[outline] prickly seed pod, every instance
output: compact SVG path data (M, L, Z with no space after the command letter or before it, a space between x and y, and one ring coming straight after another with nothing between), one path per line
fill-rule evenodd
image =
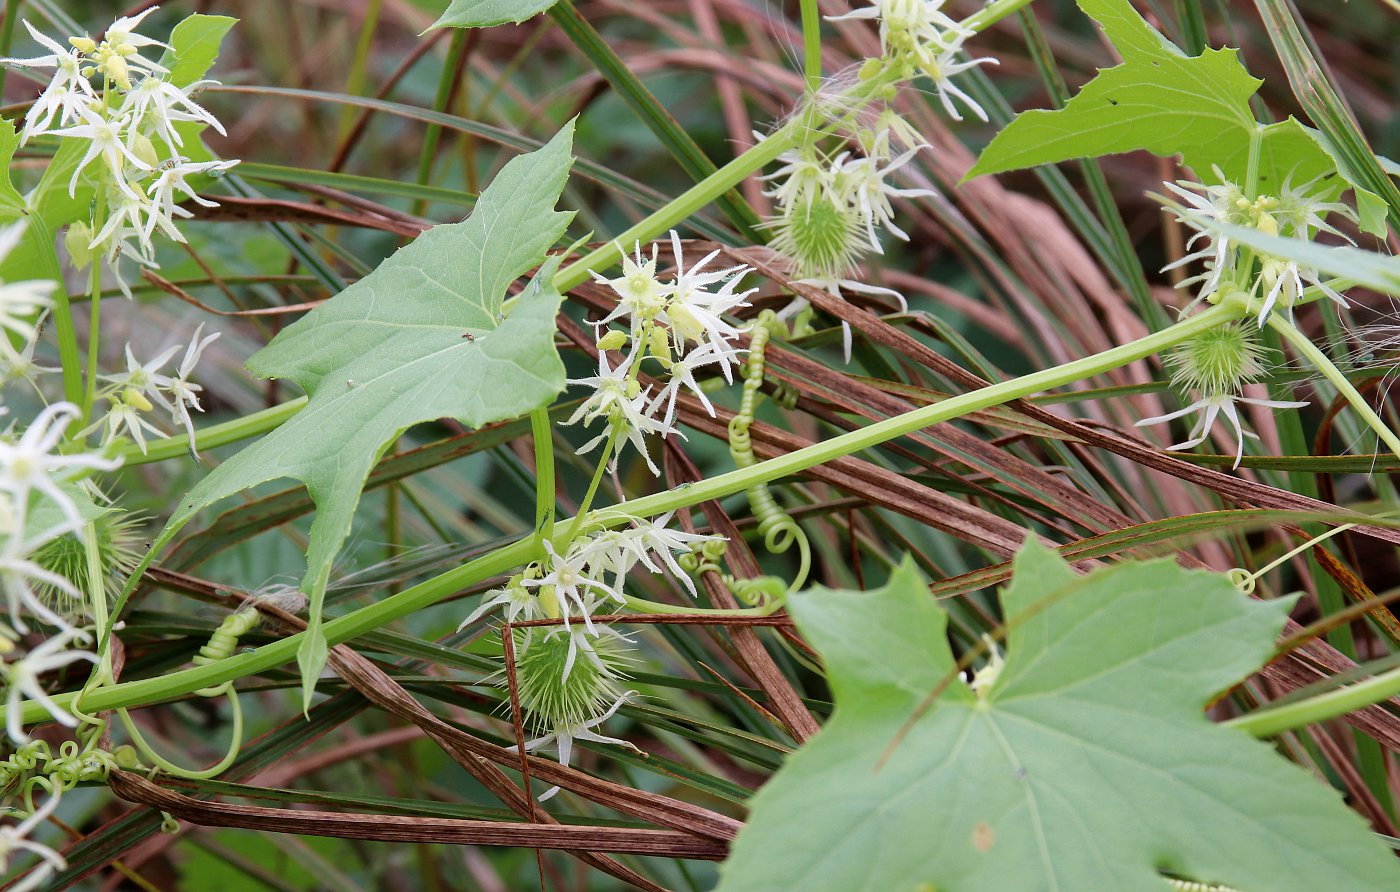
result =
M594 637L577 625L569 629L515 629L516 669L520 701L529 722L537 728L549 729L578 727L606 711L623 693L622 681L629 663L622 638L608 629Z
M839 279L847 276L868 248L868 242L864 239L859 209L825 189L821 194L805 205L796 205L786 208L781 215L767 224L775 234L769 246L789 258L800 278L830 277Z
M104 572L102 586L109 603L113 602L141 558L139 529L144 518L116 508L109 508L93 518L99 562ZM87 551L80 536L70 531L45 543L35 552L33 559L41 568L69 580L80 592L88 593L94 589L89 584ZM85 602L75 602L72 598L51 586L36 582L34 591L50 609L62 616L88 618L87 613L90 609Z
M1185 391L1199 391L1206 395L1237 394L1243 386L1259 379L1265 372L1263 361L1264 349L1255 338L1253 326L1235 322L1211 329L1181 344L1165 360L1172 373L1172 384Z

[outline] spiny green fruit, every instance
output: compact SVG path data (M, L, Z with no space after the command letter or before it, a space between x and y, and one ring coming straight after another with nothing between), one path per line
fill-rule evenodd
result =
M1210 329L1178 346L1165 360L1171 370L1173 384L1184 390L1197 390L1208 396L1239 393L1243 386L1259 379L1265 371L1263 361L1264 349L1255 338L1253 326L1235 322Z
M516 630L517 679L521 704L532 724L549 730L577 727L605 712L624 693L621 684L628 662L622 638L607 631L597 636L585 634L581 628L577 632L556 627L546 632L540 629Z
M141 517L114 507L104 510L93 518L99 562L103 570L103 590L109 603L113 602L140 560L138 531L143 522ZM33 560L41 567L70 581L83 594L90 592L87 553L80 535L69 532L46 542L34 553ZM88 618L90 609L84 600L79 602L52 586L36 583L33 590L55 612L63 616Z
M860 212L854 206L825 190L807 202L796 202L768 224L775 234L769 246L791 260L796 274L801 278L842 278L847 276L869 246L862 233Z

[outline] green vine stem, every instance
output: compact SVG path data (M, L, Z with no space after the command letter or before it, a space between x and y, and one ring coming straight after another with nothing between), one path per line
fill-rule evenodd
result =
M766 345L775 332L782 333L783 324L772 310L764 310L751 328L749 350L743 365L743 387L739 410L728 423L728 437L731 456L739 469L751 467L756 463L750 433L762 392L766 363ZM803 530L777 502L766 482L759 482L745 489L751 510L758 523L758 530L768 551L775 554L785 553L796 543L799 551L799 567L789 589L796 590L804 584L810 569L810 544Z
M567 526L564 540L561 544L561 550L567 550L568 546L580 533L587 522L589 509L602 481L609 461L617 444L619 429L614 426L608 436L588 488L583 499L580 503L579 512Z
M821 16L817 0L801 0L801 18L804 47L804 72L807 91L814 95L820 88L822 77L822 61L820 28Z
M672 614L702 616L713 618L740 617L765 617L773 614L783 606L783 600L773 600L755 607L731 609L720 609L693 607L661 603L624 595L625 603L628 608L637 613L649 615L668 615Z
M1258 711L1229 720L1224 725L1244 731L1256 737L1269 737L1291 730L1337 717L1386 700L1400 693L1400 668L1396 668L1370 679L1294 703Z
M269 432L287 421L307 405L308 398L300 397L230 421L202 428L196 432L195 447L199 450L209 449L251 438ZM129 444L117 452L126 467L162 461L188 454L190 447L188 437L182 435L149 442L147 451L143 453L135 443Z
M89 315L86 383L81 405L80 423L85 424L91 420L90 416L96 401L96 394L99 371L99 348L101 285L101 258L95 255L91 261L89 283ZM104 202L99 201L95 218L100 226Z
M955 396L784 455L708 479L621 503L597 514L615 526L627 516L653 516L741 492L761 482L769 482L935 424L1100 374L1162 351L1214 327L1244 317L1250 310L1243 299L1228 299L1166 329L1089 357ZM326 623L322 630L329 645L342 643L425 608L468 587L533 560L539 551L533 534L397 594ZM83 695L83 707L96 711L132 707L176 699L198 690L271 669L294 660L304 632L208 664L170 673L160 677L116 684L89 691ZM129 596L146 568L177 530L167 530L137 567L122 597ZM22 710L25 722L39 721L46 713L42 704L26 703ZM67 708L76 694L68 693L53 697L58 706ZM578 525L585 517L582 513L572 523Z
M1400 440L1345 376L1331 361L1327 355L1280 313L1275 312L1269 316L1268 325L1279 334L1305 359L1325 377L1347 401L1352 408L1379 437L1389 450L1400 456Z
M530 412L536 476L536 515L535 526L536 534L548 539L553 539L556 498L555 465L552 436L552 424L549 413L549 409L546 405Z

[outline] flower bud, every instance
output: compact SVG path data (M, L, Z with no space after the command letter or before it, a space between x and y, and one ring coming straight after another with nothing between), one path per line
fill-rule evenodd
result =
M132 139L130 146L132 153L143 162L153 168L159 164L160 158L151 140L143 134L137 133Z
M627 332L619 329L611 329L598 339L596 343L597 348L602 351L608 351L620 349L628 342L629 336Z
M86 269L93 260L94 253L92 245L93 232L90 226L85 222L72 223L67 229L64 238L64 244L71 261L76 268L80 270Z
M124 404L143 412L147 412L152 411L154 407L141 390L129 387L123 390L120 394L120 401Z

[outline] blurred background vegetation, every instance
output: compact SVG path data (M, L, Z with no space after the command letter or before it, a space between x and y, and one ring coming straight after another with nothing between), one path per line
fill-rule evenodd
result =
M228 126L227 137L208 134L214 153L243 162L213 190L224 204L185 226L190 245L170 247L134 302L102 305L112 368L126 339L143 356L186 339L198 323L223 333L200 366L208 425L293 399L295 388L250 378L241 364L289 319L359 278L429 223L460 220L501 163L578 117L577 164L563 203L579 213L570 235L604 242L695 181L657 133L674 125L721 165L792 108L802 89L797 3L756 0L582 0L516 26L427 32L444 0L169 0L146 24L158 35L191 11L239 17L202 99ZM941 193L897 208L911 240L865 266L865 280L902 291L909 313L882 299L857 300L920 344L993 381L1097 351L1157 327L1187 302L1156 269L1181 253L1182 234L1144 193L1183 175L1172 160L1139 154L958 184L978 150L1014 111L1055 105L1115 58L1072 0L1041 0L976 40L974 51L1001 61L964 79L994 120L950 125L927 95L906 93L898 106L933 145L908 166L909 181ZM997 621L991 589L1014 533L1035 530L1062 544L1094 539L1099 557L1177 552L1217 569L1261 566L1302 540L1280 522L1232 515L1205 532L1170 519L1252 504L1248 486L1269 485L1347 507L1395 507L1391 482L1349 453L1375 451L1348 418L1324 416L1330 397L1301 381L1316 407L1306 417L1253 417L1267 459L1245 460L1243 497L1109 453L1008 409L982 413L955 429L905 437L824 478L806 476L775 488L813 537L816 581L839 587L877 586L903 551L913 552L952 610L955 640L966 648ZM77 841L55 888L246 890L604 890L628 886L564 853L335 839L188 826L164 835L154 814L89 789L64 799L62 814ZM270 806L512 820L515 816L404 717L373 708L340 679L326 678L309 723L301 718L292 666L243 684L256 738L228 780L176 784L183 791ZM635 627L638 701L607 727L652 754L648 759L607 747L585 748L580 766L617 782L742 818L744 801L797 742L725 632L690 626ZM534 490L528 423L470 432L446 423L415 428L384 460L391 483L365 493L353 542L338 564L328 608L334 614L462 562L531 528ZM309 499L284 481L262 487L185 534L125 624L126 679L185 665L229 610L230 594L295 583L302 573ZM963 388L878 331L858 331L853 362L843 363L837 319L820 316L817 333L785 347L826 372L779 360L773 377L799 395L795 410L765 406L760 419L810 441ZM496 744L514 739L499 687L500 643L486 622L456 633L478 591L356 641L354 645L437 715ZM1394 53L1400 16L1381 1L1299 3L1325 69L1379 155L1400 154ZM1234 46L1264 85L1257 98L1261 121L1302 112L1268 32L1248 0L1138 0L1136 5L1181 47ZM1284 738L1281 747L1344 792L1380 833L1395 834L1391 749L1380 717L1360 732L1339 723ZM1361 597L1396 590L1394 547L1366 536L1341 536L1328 545L1345 574L1300 557L1265 586L1309 593L1295 618L1310 623ZM1134 420L1174 407L1159 365L1142 363L1044 404L1053 411L1132 439ZM127 469L118 496L156 529L183 492L234 446ZM144 712L150 733L193 765L218 758L228 716L198 700ZM2 33L16 56L30 51L17 17L62 34L69 16L90 33L149 4L9 0ZM827 694L810 654L788 632L763 630L759 638L813 715L825 715ZM1384 607L1362 621L1325 623L1331 645L1361 662L1388 658L1396 621ZM1364 326L1396 319L1388 300L1361 298L1349 333L1310 311L1299 316L1340 358L1370 352ZM666 889L708 889L716 875L709 862L621 856L621 861ZM866 23L824 27L827 74L857 63L878 44ZM757 239L712 206L682 235L744 247ZM634 820L567 792L550 805L561 820L633 826ZM695 429L683 447L702 475L731 467L724 441ZM564 505L576 502L592 468L561 448ZM1272 699L1289 687L1261 677L1241 688L1220 712ZM17 71L4 81L5 117L18 116L38 88ZM752 529L742 495L697 523ZM16 179L35 178L50 149L40 140L17 156ZM645 597L675 601L674 584L662 577L636 583ZM635 466L619 482L632 495L658 485ZM1181 456L1181 466L1227 469L1232 456ZM738 192L759 217L768 203L752 179ZM971 506L992 534L949 512L949 503ZM780 284L765 281L755 308L782 302ZM584 288L566 312L582 322L591 304ZM571 342L568 363L576 375L592 364ZM761 568L783 575L792 568L759 550ZM715 396L732 410L737 388Z

